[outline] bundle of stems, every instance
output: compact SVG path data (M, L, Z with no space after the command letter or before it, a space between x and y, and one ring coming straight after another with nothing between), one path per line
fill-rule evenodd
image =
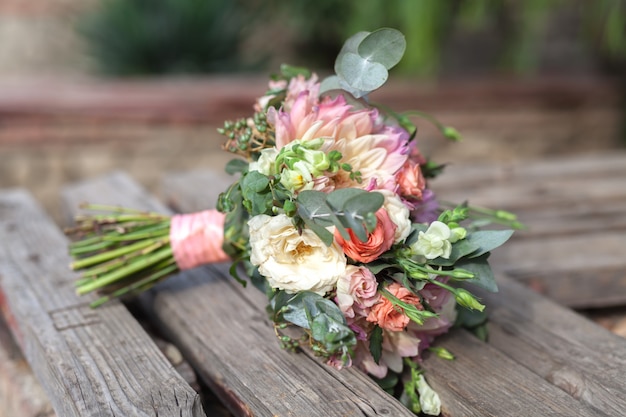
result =
M92 211L107 212L103 214L77 215L75 226L65 230L66 234L75 239L70 245L70 255L75 259L70 265L72 270L80 271L80 277L76 282L76 292L80 295L96 291L103 295L90 305L96 307L116 298L135 295L148 289L169 276L179 271L173 255L169 236L171 216L115 206L84 204L81 208Z

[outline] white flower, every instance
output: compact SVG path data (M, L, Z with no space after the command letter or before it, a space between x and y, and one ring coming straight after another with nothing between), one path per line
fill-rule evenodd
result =
M397 194L389 190L388 189L375 190L383 195L385 199L383 205L389 216L391 221L397 226L394 238L394 243L398 243L403 242L410 233L412 224L411 223L409 210Z
M424 414L438 416L441 411L441 402L439 397L437 393L428 385L423 376L420 374L417 381L417 387L419 394L419 398L421 409Z
M304 161L298 161L293 164L293 169L283 169L281 173L281 177L280 181L283 186L293 193L297 191L309 190L313 188L313 176L310 165Z
M250 233L251 254L250 259L251 263L259 267L259 272L266 277L271 287L284 290L289 293L307 290L323 295L327 292L333 290L339 278L346 273L346 258L341 248L335 242L329 247L324 244L314 232L309 229L304 229L300 235L289 217L283 214L275 216L260 215L252 217L248 222Z
M422 255L428 259L434 259L438 257L449 258L451 251L451 244L449 240L451 233L449 228L446 224L439 221L433 221L426 232L420 231L417 242L413 244L412 248L416 254Z
M273 166L277 156L279 152L275 147L263 149L257 161L254 161L249 164L249 171L257 171L263 174L268 176L277 173L273 172Z

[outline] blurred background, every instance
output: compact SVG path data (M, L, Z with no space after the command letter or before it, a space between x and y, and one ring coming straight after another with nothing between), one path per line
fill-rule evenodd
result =
M147 187L156 191L160 172L222 166L227 158L218 150L222 140L214 131L226 119L250 115L253 100L265 91L268 74L277 71L281 63L308 66L324 76L332 71L334 59L345 39L356 32L387 26L401 30L407 36L408 52L391 74L391 81L371 98L400 110L417 109L433 113L445 124L455 126L465 138L461 144L449 144L426 122L420 124L420 148L440 163L454 160L503 161L619 149L626 147L625 109L626 98L626 2L621 0L529 0L522 2L503 0L458 1L356 0L266 0L48 0L44 2L0 0L0 187L27 186L58 220L57 197L60 185L117 169L126 170Z

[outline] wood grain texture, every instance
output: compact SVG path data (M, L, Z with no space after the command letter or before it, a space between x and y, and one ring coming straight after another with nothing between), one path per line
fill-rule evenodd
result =
M432 186L442 200L458 202L468 201L473 205L504 209L516 212L529 229L517 232L507 244L493 253L491 263L495 270L518 280L564 305L579 308L620 306L626 303L626 183L626 152L611 153L511 164L451 165L445 174L433 181Z
M222 265L195 269L171 278L158 288L139 299L146 311L177 346L205 381L236 416L411 416L412 414L397 401L377 387L375 383L354 369L339 372L324 365L316 358L303 354L295 354L281 349L265 312L266 299L256 303L243 296L240 286L230 278ZM115 204L166 212L167 208L151 197L132 180L120 173L116 173L66 188L63 194L66 205L72 210L81 201ZM211 189L212 182L201 185L206 192L218 192ZM251 287L246 292L257 291Z
M489 310L494 304L493 321L494 343L484 344L462 330L453 331L439 343L456 354L457 360L451 362L428 356L424 362L429 382L437 389L443 400L445 414L453 416L582 415L615 415L616 410L626 411L618 392L624 378L614 373L604 374L612 361L597 355L593 341L576 330L579 326L602 343L608 343L618 353L626 349L626 342L569 310L559 306L504 277L501 281L502 292L486 299ZM211 202L201 197L184 198L184 190L192 194L204 183L213 183L215 174L207 170L186 176L166 177L162 194L166 197L175 193L178 207L186 213L206 208ZM499 318L512 316L506 306L523 304L527 299L530 304L526 313L525 332L511 333L498 332L498 326L502 326ZM588 367L584 369L588 381L584 386L585 395L579 395L570 386L580 386L577 380L567 374L569 364L575 364L581 357L594 358L608 366L594 370ZM554 350L553 340L565 341L579 348L575 351ZM252 302L262 304L264 294L249 290L244 292ZM544 310L555 330L545 326ZM523 346L520 353L514 350L514 346ZM545 358L543 362L536 361L537 357ZM604 384L609 387L607 391L602 391Z
M68 270L67 240L42 211L28 193L22 190L0 192L0 272L1 304L5 319L30 365L48 395L57 414L61 416L146 416L170 415L195 417L204 416L198 394L179 376L123 305L114 303L97 310L89 309L88 304L94 297L79 298L75 293L73 285L76 275Z
M471 288L486 303L489 313L489 344L516 361L531 369L538 375L566 392L594 411L595 415L619 416L626 415L626 398L623 394L626 386L626 340L568 309L562 307L516 282L506 278L499 281L499 293L495 294Z
M17 416L30 417L55 417L56 415L47 396L28 365L19 348L15 343L9 330L2 317L0 317L0 417L13 417Z

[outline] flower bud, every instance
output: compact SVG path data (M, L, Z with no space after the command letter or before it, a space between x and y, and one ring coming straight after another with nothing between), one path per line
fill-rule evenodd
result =
M441 412L441 403L440 399L438 395L428 384L421 373L416 381L417 385L417 389L419 393L419 398L421 409L424 414L438 416Z
M454 293L455 298L458 304L469 309L473 310L477 310L481 312L484 310L485 306L480 303L470 292L462 288L457 288Z
M434 353L439 357L443 359L450 360L454 360L455 358L453 354L449 351L446 349L442 347L431 347L427 349L431 351Z
M459 279L470 279L475 277L475 274L465 269L460 268L456 268L451 272L452 276L453 277Z
M442 132L445 137L456 142L460 142L461 141L461 137L460 133L454 128L449 126L443 128Z
M452 244L460 240L465 239L467 235L467 231L465 228L461 227L455 227L450 230L450 232L451 232L449 240Z

